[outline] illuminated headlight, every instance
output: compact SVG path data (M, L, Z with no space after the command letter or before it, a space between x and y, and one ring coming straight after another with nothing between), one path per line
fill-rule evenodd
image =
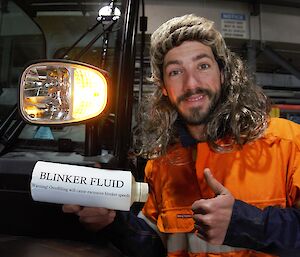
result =
M20 108L23 118L31 123L38 124L63 124L83 121L98 116L105 108L107 101L107 90L108 84L105 72L91 66L72 62L48 61L39 63L33 64L26 68L22 75L20 83Z

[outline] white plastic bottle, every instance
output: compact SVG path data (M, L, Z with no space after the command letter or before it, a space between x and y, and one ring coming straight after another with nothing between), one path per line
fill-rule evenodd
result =
M94 207L102 207L117 210L129 210L133 202L146 202L148 195L148 183L136 182L131 172L119 170L108 170L75 165L38 161L33 170L31 182L31 193L33 200L37 201L64 204L71 204Z

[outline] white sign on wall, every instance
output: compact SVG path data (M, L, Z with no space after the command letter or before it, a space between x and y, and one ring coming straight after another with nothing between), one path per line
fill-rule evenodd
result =
M245 14L231 13L221 13L221 31L223 36L229 38L247 38L248 30L248 28Z

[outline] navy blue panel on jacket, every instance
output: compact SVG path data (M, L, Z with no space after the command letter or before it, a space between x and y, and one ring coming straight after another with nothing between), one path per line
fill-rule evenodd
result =
M276 254L281 256L292 257L300 256L300 210L295 208L288 208L268 207L262 210L256 207L239 200L235 200L231 221L224 241L224 244L232 246L243 247Z
M166 256L166 250L158 234L142 219L138 217L134 214L130 212L118 211L114 222L105 229L105 231L108 236L113 244L123 253L129 256L134 257L161 257Z

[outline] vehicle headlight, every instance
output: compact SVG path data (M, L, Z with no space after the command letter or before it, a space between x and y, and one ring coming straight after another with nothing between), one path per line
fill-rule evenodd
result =
M33 64L26 68L22 75L20 83L20 107L21 113L24 119L31 123L44 125L73 123L93 118L102 113L107 103L107 96L108 84L106 72L89 65L75 62L68 62L64 60L62 61L48 61Z

